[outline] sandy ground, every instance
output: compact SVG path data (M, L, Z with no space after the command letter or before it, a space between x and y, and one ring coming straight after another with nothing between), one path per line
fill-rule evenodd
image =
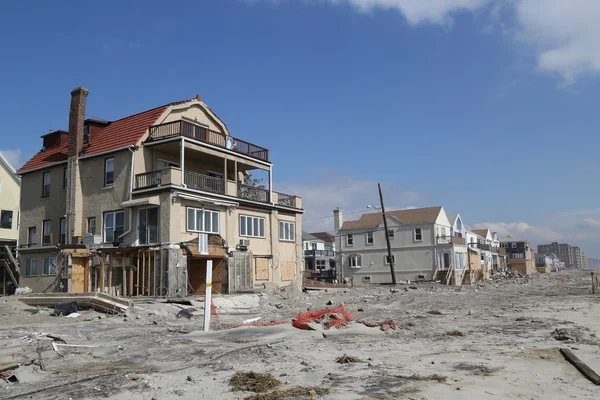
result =
M0 299L0 364L19 362L24 364L14 371L20 382L11 384L0 379L0 399L200 399L205 398L244 399L255 393L230 391L229 380L236 371L269 372L280 380L283 389L301 386L316 386L329 389L329 394L313 397L327 399L600 399L600 388L588 381L559 354L559 347L569 348L593 369L600 372L600 296L592 295L589 272L537 274L531 278L518 278L469 287L448 287L432 284L399 286L392 292L388 286L302 293L266 293L259 295L215 296L220 322L239 322L259 315L262 321L290 319L309 308L318 309L343 304L358 319L372 321L391 319L399 324L399 329L384 331L354 323L345 329L306 331L297 329L288 324L202 332L202 312L195 312L191 319L175 318L183 306L141 300L128 316L109 316L85 309L77 319L50 316L50 310L33 308L22 303L14 296ZM60 355L53 350L48 333L70 344L96 347L59 347ZM577 340L572 343L556 340L552 332L565 327ZM365 362L340 364L334 360L343 355L356 356ZM434 374L446 377L445 382L414 380L414 374L424 377ZM204 304L198 300L192 303L198 309Z

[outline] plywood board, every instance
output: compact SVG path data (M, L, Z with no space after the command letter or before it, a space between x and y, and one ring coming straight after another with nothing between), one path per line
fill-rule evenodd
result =
M265 258L256 258L255 261L255 276L256 280L269 280L269 272L270 260Z
M72 257L72 273L71 277L72 279L71 288L71 292L76 293L82 293L86 292L86 278L87 272L85 267L87 263L88 259L86 258L82 258Z
M294 279L295 275L296 263L292 261L283 261L285 262L281 262L282 272L282 281L290 281Z

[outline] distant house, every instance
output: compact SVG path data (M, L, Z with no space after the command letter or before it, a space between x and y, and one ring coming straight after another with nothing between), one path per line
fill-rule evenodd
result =
M303 233L304 265L305 270L310 271L318 271L335 270L335 253L331 242L328 237L323 237L321 234L321 238L317 237L316 234L307 233Z
M510 236L508 236L499 240L500 244L500 254L506 254L509 269L514 273L519 273L525 275L535 272L535 256L529 241L525 240L520 240Z
M2 294L7 294L8 282L13 282L17 284L19 280L19 268L16 262L16 251L18 235L19 207L21 188L21 180L17 174L15 169L1 152L0 154L0 269Z
M409 281L431 279L436 271L445 271L445 278L450 274L450 283L460 283L460 278L456 279L453 273L463 270L468 263L466 243L464 239L452 234L457 221L451 223L443 207L434 207L391 211L387 213L389 235L397 280L411 280ZM343 221L342 211L338 209L334 211L334 223L338 252L337 258L341 274L340 279L353 278L355 284L364 283L384 283L391 282L390 265L387 250L382 213L371 213L362 215L360 219L353 221Z

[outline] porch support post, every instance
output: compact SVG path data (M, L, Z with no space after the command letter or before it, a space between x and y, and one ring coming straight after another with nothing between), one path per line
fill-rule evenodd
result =
M185 147L185 140L182 136L181 138L180 147L180 158L181 176L181 180L183 187L186 187L185 180L185 167L184 163Z
M236 191L235 196L237 197L239 192L238 171L237 164L237 160L234 160L234 180L236 184Z
M228 164L228 160L226 156L224 159L224 172L223 176L224 194L229 195L227 188L228 184L228 169L227 171Z
M273 171L272 173L273 166L270 166L269 171L269 202L273 203L273 198L272 194L273 190L273 181L272 176L273 178Z

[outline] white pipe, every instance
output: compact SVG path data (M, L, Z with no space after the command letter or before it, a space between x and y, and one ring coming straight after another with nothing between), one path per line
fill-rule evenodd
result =
M210 320L212 300L211 298L212 292L212 268L213 260L206 260L206 290L205 294L204 317L204 324L203 331L209 331L210 327Z
M180 156L181 176L182 185L183 187L187 187L185 183L184 159L185 153L185 140L182 136L181 141Z

